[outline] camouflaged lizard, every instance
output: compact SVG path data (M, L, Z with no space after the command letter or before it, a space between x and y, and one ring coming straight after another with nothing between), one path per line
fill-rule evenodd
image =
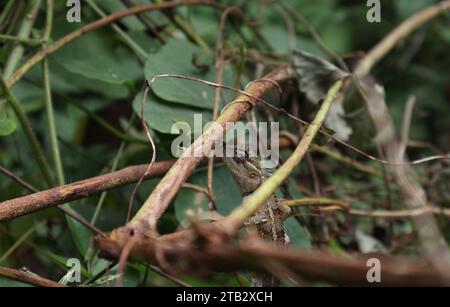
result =
M283 222L291 213L291 209L288 206L280 204L274 193L259 209L254 215L249 218L245 224L246 226L255 225L259 235L264 240L273 242L276 244L282 244L284 245L288 243L288 238L286 234ZM238 186L243 197L247 196L256 190L270 175L267 169L261 168L261 160L257 157L250 157L247 149L237 154L237 151L233 157L224 157L223 160L230 170ZM279 286L280 281L270 274L264 273L252 273L252 286L257 287L274 287Z

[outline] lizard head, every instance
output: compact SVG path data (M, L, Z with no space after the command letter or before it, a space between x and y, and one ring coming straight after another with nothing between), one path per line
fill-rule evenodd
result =
M266 170L261 168L261 160L257 157L250 157L248 148L244 149L240 149L234 150L234 155L231 157L224 157L223 160L230 170L235 180L238 185L241 192L244 195L251 193L257 189L262 183L267 176Z

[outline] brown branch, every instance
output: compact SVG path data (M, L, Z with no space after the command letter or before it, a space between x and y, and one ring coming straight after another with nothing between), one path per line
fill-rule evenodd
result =
M53 43L49 45L44 49L37 53L21 66L7 81L8 88L12 86L27 72L35 65L47 56L53 53L74 40L87 33L109 24L119 19L132 15L154 10L160 10L187 5L205 5L220 9L224 9L224 6L212 0L180 0L170 2L145 4L138 6L134 6L125 10L120 11L100 19L72 32Z
M34 187L31 189L22 183L24 181L19 178L14 178L14 174L0 167L0 171L11 177L14 180L34 193L28 195L5 201L0 204L0 221L4 221L28 214L54 206L89 197L102 192L129 184L137 182L142 176L148 168L148 165L142 165L130 166L120 170L106 174L86 179L61 186L38 192ZM344 156L337 151L313 145L311 149L322 153L336 160L350 165L361 171L376 175L380 175L375 169L371 167ZM175 160L156 162L153 166L153 171L144 179L149 179L161 176L165 174L175 162ZM287 135L280 135L279 146L281 149L291 147L298 144L297 138L292 138ZM6 210L7 207L14 208L13 210Z
M5 201L0 204L0 221L5 221L56 205L87 197L94 194L118 187L127 184L137 182L147 169L148 165L137 165L128 167L115 172L110 173L68 184L14 199ZM151 178L161 176L166 173L176 161L165 161L155 163L146 178Z
M0 267L0 276L2 276L19 281L38 286L43 287L64 287L64 286L56 282L22 270L18 270L9 268Z
M71 217L78 222L94 232L95 233L99 235L104 235L102 231L87 221L81 216L79 215L74 211L69 208L64 207L63 205L59 205L58 208L60 210L65 214ZM0 173L4 174L33 193L37 193L40 191L39 190L10 171L5 168L0 166ZM1 217L0 220L1 222Z
M431 6L415 14L403 22L398 26L387 36L368 52L366 56L360 61L354 71L354 73L357 77L361 78L368 74L373 67L401 40L410 34L416 29L432 19L449 10L450 10L450 0L447 0Z
M214 128L219 124L225 131L228 128L226 123L233 123L240 119L246 111L250 108L253 101L249 96L241 94L227 107L216 121L216 125L212 125L207 129L203 133L190 147L185 150L185 154L181 156L166 175L162 179L129 224L132 228L142 223L150 225L150 230L156 231L157 221L164 212L181 186L187 179L204 158L204 156L197 157L192 154L196 152L207 153L212 149L216 141L222 137L222 130ZM275 84L271 82L252 82L246 89L246 93L258 98L275 88ZM288 66L281 66L263 78L279 82L292 78L292 72Z
M351 259L347 258L339 258L332 254L320 251L305 251L282 247L274 248L271 243L245 239L238 245L226 243L218 223L211 223L194 230L184 230L174 233L157 237L144 237L131 249L131 256L140 259L144 259L176 274L193 274L203 276L214 271L232 272L242 270L252 270L263 271L267 270L265 262L280 263L291 272L309 280L325 281L332 284L345 285L377 285L367 283L367 258L374 257L369 255ZM450 285L449 280L442 277L439 273L410 260L382 255L375 255L381 262L381 269L382 283L378 284L384 286L413 286ZM101 252L102 257L117 259L121 254L124 247L135 235L127 226L113 231L108 238L97 237L95 241Z

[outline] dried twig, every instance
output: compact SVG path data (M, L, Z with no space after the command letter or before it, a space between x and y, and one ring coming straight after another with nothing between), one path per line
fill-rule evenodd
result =
M10 200L0 203L0 221L5 221L40 210L79 199L87 197L94 194L132 183L137 182L142 175L146 172L148 165L140 165L127 167L118 171L83 180L50 189ZM148 174L145 178L151 178L161 176L166 173L176 161L164 161L162 162L156 162Z
M95 233L99 235L104 235L102 231L89 222L72 210L61 205L59 205L58 208L60 210L65 214L70 217L77 221ZM7 169L0 166L0 172L4 174L10 178L30 191L35 193L39 193L37 189ZM1 214L0 215L0 221L2 221ZM0 206L1 208L1 203Z
M301 198L303 199L281 200L281 203L293 207L316 207L314 206L323 207L324 211L333 210L342 210L346 213L351 215L369 217L392 218L405 218L418 216L432 213L438 215L450 216L450 209L442 208L430 205L422 208L406 210L360 210L351 208L351 201L327 198Z
M19 270L8 268L0 267L0 275L8 278L20 281L30 284L42 287L64 287L64 286L54 281L44 278L32 273L28 272L24 270Z

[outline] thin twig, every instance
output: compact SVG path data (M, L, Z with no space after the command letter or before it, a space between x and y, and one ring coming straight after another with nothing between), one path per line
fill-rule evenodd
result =
M280 203L288 206L297 207L324 207L323 210L342 210L346 213L351 215L367 217L394 218L410 218L426 214L432 213L437 215L450 216L450 209L433 206L430 205L425 207L416 209L394 210L363 210L351 208L353 202L345 200L326 198L301 198L303 199L284 200L280 200Z
M141 123L145 130L148 139L151 145L152 149L152 155L151 162L149 163L147 168L138 181L133 190L130 199L127 213L126 222L127 224L131 218L131 212L137 192L140 186L144 179L144 178L148 176L154 163L156 159L156 149L155 144L152 137L144 115L145 106L149 90L150 90L150 86L146 83L140 110Z
M24 270L19 270L8 268L0 267L0 276L2 276L19 281L38 286L43 287L66 287L56 282L45 278L44 278L32 273L28 272Z
M204 80L193 77L173 74L161 74L153 77L148 83L153 84L157 79L164 78L174 78L198 82L213 87L220 87L240 94L247 97L246 101L237 99L226 105L222 112L235 103L240 103L245 102L253 106L259 103L268 108L276 111L306 126L310 126L310 123L290 113L284 109L276 106L252 94L245 90L240 90L233 87ZM352 145L338 138L325 129L319 128L318 132L333 140L337 143L369 159L385 165L398 166L409 166L418 165L436 160L450 160L450 154L445 154L429 156L421 159L414 160L409 162L395 161L389 161L375 157ZM263 81L271 83L274 81L262 78L262 79L254 80L249 83L250 84ZM279 89L279 85L273 85L278 91Z
M223 49L223 43L225 32L226 23L228 16L232 13L243 14L238 8L234 7L230 7L225 10L221 17L220 21L218 34L216 42L215 51L215 67L216 71L215 78L215 82L218 84L222 84L223 77L223 73L225 58L225 53ZM210 210L216 210L215 205L213 187L213 180L214 160L213 156L208 159L207 176L207 183L208 195L213 199L210 202ZM219 104L221 96L221 87L216 87L214 99L213 114L213 120L215 121L219 113Z
M91 224L82 217L69 208L65 208L65 207L61 205L57 207L65 214L70 217L77 221L81 224L95 233L99 235L105 235L101 230L97 228L92 224ZM0 166L0 172L4 174L19 184L35 194L40 192L35 187L28 183L24 180L5 168ZM0 213L0 221L4 220L2 217L2 213ZM9 218L4 219L8 220ZM1 202L0 205L1 208Z

